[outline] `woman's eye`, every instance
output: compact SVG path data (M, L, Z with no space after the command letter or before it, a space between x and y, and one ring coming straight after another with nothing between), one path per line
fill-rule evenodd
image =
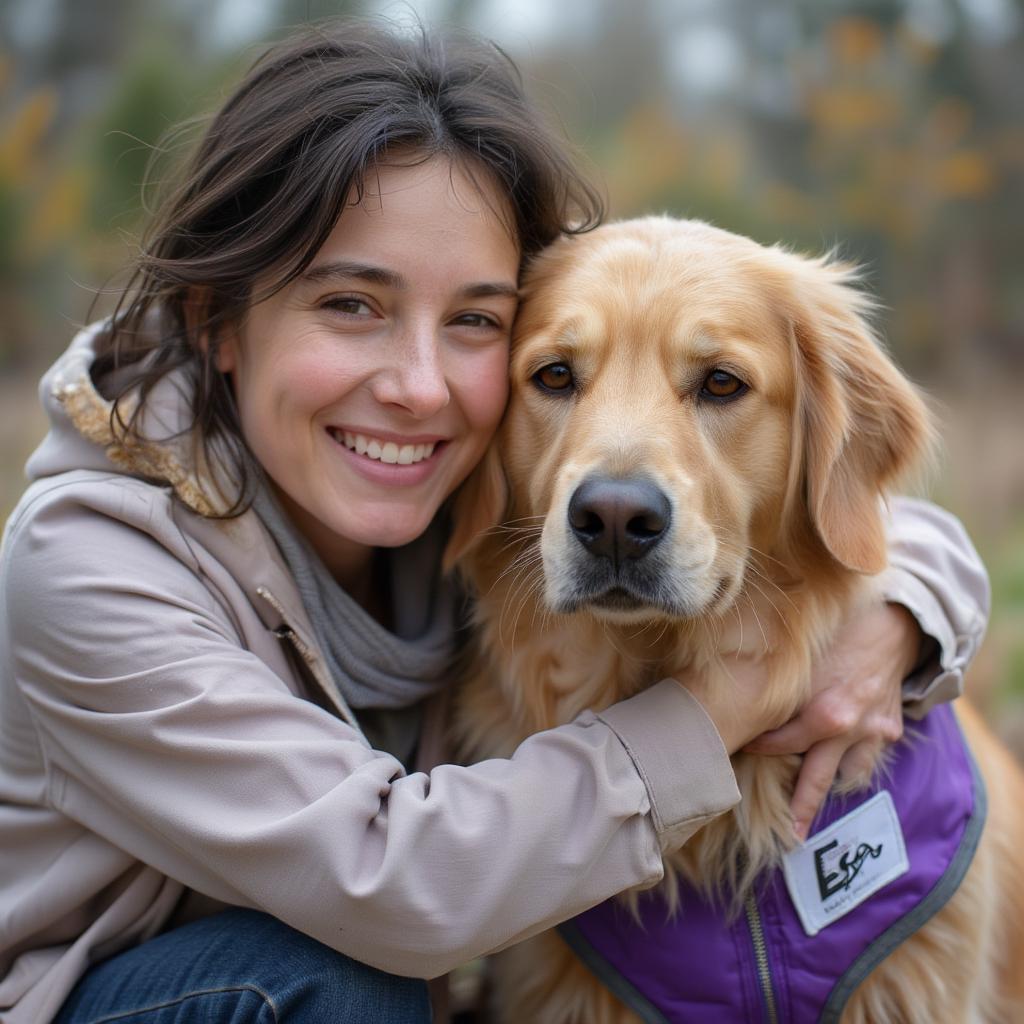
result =
M454 323L460 326L465 326L473 328L496 328L500 327L499 322L493 317L479 313L466 313L455 318Z
M365 301L354 297L334 297L323 303L324 308L347 315L364 317L372 315L373 311Z
M575 382L570 367L563 363L551 363L534 373L532 379L541 389L548 392L565 393L572 390Z
M719 399L726 399L735 398L748 390L748 386L736 376L724 370L717 369L709 373L703 382L701 389L701 396L706 398Z

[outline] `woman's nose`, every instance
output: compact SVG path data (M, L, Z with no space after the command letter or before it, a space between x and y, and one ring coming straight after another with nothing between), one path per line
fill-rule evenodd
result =
M450 394L442 360L440 342L435 332L428 329L421 329L407 334L403 344L393 347L391 361L374 377L373 388L374 397L383 404L400 406L418 419L427 419L449 404Z

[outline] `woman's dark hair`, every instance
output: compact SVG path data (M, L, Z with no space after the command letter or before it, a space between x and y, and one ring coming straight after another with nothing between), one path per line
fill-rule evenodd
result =
M111 424L126 443L138 442L139 417L150 389L168 372L185 367L192 383L192 424L208 460L212 442L238 488L225 515L239 514L247 505L255 464L243 440L229 383L213 366L219 327L240 320L249 304L268 296L303 272L332 231L347 199L361 195L365 174L397 149L422 160L437 155L466 162L470 174L482 168L507 196L509 225L526 260L562 233L588 231L603 218L602 198L576 171L564 144L526 97L516 65L495 45L470 38L437 35L424 29L403 33L377 24L345 20L316 26L272 47L256 63L209 124L176 190L169 194L143 240L141 251L116 309L95 373L126 364L137 364L130 383L115 400ZM140 400L125 420L120 403L130 389Z

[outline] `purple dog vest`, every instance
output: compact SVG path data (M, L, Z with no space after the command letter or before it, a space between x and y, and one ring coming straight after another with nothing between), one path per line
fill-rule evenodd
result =
M907 722L906 736L868 790L845 796L831 796L816 820L817 832L781 868L762 875L739 917L730 921L721 906L682 882L680 910L672 919L658 893L640 894L641 925L617 899L609 900L563 924L558 930L589 969L648 1024L803 1024L838 1021L848 998L871 970L945 904L961 881L973 857L985 819L985 791L951 706L942 704L919 722Z

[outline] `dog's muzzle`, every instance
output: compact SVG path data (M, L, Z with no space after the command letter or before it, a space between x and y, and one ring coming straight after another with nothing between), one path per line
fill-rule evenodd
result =
M663 559L648 557L669 532L673 512L668 498L656 484L644 477L618 478L594 475L583 480L570 497L567 512L568 529L580 546L574 559L572 604L585 603L610 610L629 611L664 603Z
M577 487L568 504L568 520L572 533L588 552L597 557L608 559L616 571L629 560L637 560L646 556L666 535L671 519L671 507L665 494L652 482L643 478L619 479L604 477L589 477Z
M633 617L655 614L688 617L699 613L708 603L710 579L707 571L711 553L700 550L699 538L688 546L678 544L678 509L660 486L647 476L617 477L594 473L584 478L569 497L561 530L552 526L548 548L544 553L547 602L552 609L565 615L584 608Z

